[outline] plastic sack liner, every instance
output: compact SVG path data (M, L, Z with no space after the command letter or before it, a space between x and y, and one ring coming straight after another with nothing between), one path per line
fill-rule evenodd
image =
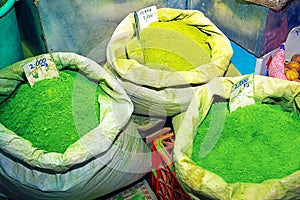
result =
M47 152L33 147L31 143L0 124L0 196L13 199L92 199L109 193L113 191L126 186L142 177L151 170L151 153L149 148L143 141L130 119L133 109L133 104L123 89L114 78L95 62L82 56L72 53L64 53L59 52L50 54L51 60L54 62L59 70L71 68L83 71L87 77L93 80L98 81L100 86L107 95L99 95L98 100L100 107L100 124L94 129L84 135L76 142L69 146L65 153ZM42 57L49 54L46 54L23 60L0 70L0 104L11 95L20 84L28 84L22 67L36 58Z
M240 199L248 200L259 199L300 199L300 172L299 170L288 176L278 179L270 179L259 183L249 183L239 182L232 184L228 184L219 176L197 165L192 161L191 157L193 146L193 141L196 134L199 123L204 120L212 104L213 95L218 95L226 99L229 99L231 87L235 83L239 82L245 76L240 76L231 78L223 77L214 79L204 86L198 89L194 98L188 108L186 112L179 115L173 118L173 123L176 137L174 145L174 154L177 177L180 181L183 188L193 199L201 199L207 197L211 199L220 199L224 200L233 199L239 200ZM255 98L259 101L267 103L277 103L289 110L299 110L300 106L300 90L299 83L258 75L254 75L254 84ZM199 112L203 113L202 119L199 119Z
M135 32L134 25L134 17L132 12L117 26L107 47L107 61L105 68L110 70L118 76L123 87L131 98L135 106L135 113L148 115L151 111L154 115L172 115L177 114L185 110L194 92L193 86L204 84L213 78L223 76L228 68L233 52L229 40L214 24L199 11L195 10L184 10L168 8L160 8L158 11L158 21L168 21L177 20L196 27L201 31L210 35L207 40L211 48L211 62L200 66L190 71L168 71L156 69L151 69L144 65L133 59L120 58L125 55L125 46L134 36ZM162 106L164 110L161 110ZM163 107L166 105L170 106Z

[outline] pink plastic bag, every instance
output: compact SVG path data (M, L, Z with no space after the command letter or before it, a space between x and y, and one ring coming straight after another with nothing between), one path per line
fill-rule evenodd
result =
M275 53L273 58L269 66L269 76L272 77L287 80L287 78L284 71L285 53L284 45L281 45L280 49Z

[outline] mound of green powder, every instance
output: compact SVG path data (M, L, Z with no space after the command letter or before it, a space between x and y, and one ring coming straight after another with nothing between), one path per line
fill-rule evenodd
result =
M188 71L205 64L209 63L211 58L211 50L209 45L207 42L209 36L196 27L180 21L174 21L164 22L158 21L160 22L154 22L140 32L140 42L135 38L128 42L126 47L127 51L127 55L129 59L134 59L150 68L169 71Z
M83 75L74 71L65 70L59 72L60 77L56 77L51 79L46 79L35 83L31 89L28 83L20 85L9 99L0 105L0 122L9 129L13 131L20 136L30 141L34 147L50 152L64 153L67 148L85 134L94 128L99 125L99 119L100 107L97 100L100 93L103 93L98 85L88 79Z
M211 117L211 109L206 118L198 128L198 131L193 143L193 149L192 158L196 164L204 168L221 176L227 183L246 182L259 183L265 180L285 177L300 169L300 133L297 129L300 125L300 118L296 112L284 112L281 107L277 105L263 104L256 103L237 110L231 113L226 108L226 117L224 126L215 146L204 158L200 158L199 153L208 130L211 120L213 126L215 122Z

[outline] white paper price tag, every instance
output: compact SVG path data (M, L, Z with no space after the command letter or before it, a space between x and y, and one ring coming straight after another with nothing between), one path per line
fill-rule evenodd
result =
M253 90L254 84L254 74L250 74L237 83L233 85L230 95L229 106L230 112L232 112L239 108L240 107L244 107L255 103L254 94L254 88Z
M54 77L59 77L59 74L57 69L55 63L51 61L51 59L50 55L42 55L44 56L34 58L32 61L24 65L23 68L24 71L27 79L31 87L33 86L35 82L45 79L50 79Z
M139 21L140 30L142 30L147 27L153 22L158 21L158 18L157 7L154 5L140 10L137 13Z

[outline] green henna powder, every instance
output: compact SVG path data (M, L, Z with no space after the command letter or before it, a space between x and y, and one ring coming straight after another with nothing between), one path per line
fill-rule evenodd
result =
M227 183L246 182L260 183L265 180L285 177L300 169L300 131L296 128L300 126L300 116L295 112L289 112L283 111L281 107L277 105L255 103L230 113L226 107L226 117L224 126L216 144L212 150L203 158L199 158L199 152L210 125L211 120L214 125L214 119L211 119L211 109L207 116L198 128L198 131L194 140L192 158L197 165L217 174L223 178Z
M104 95L104 93L96 83L88 79L83 75L74 71L66 70L59 72L60 78L56 77L51 79L46 79L35 83L31 89L28 83L20 85L9 99L0 105L0 122L18 135L30 141L34 147L50 152L64 153L67 148L85 134L94 128L99 124L100 107L98 101L98 95Z
M202 65L210 62L211 58L211 49L207 41L211 37L196 27L180 21L172 21L164 22L160 21L158 22L154 22L140 32L140 44L135 37L127 45L127 55L129 59L134 59L150 68L154 69L170 71L190 71Z

